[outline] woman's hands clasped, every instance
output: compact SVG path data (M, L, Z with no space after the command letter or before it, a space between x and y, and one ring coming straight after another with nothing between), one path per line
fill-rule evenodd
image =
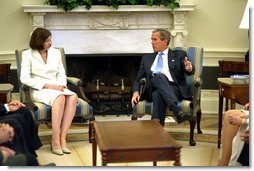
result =
M49 89L57 90L60 91L64 91L65 87L66 86L58 85L45 84L44 87L44 88Z

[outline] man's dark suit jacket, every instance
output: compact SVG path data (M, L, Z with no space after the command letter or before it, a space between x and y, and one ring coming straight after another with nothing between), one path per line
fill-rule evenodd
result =
M7 110L6 109L4 106L4 104L0 103L0 117L6 115Z
M194 74L195 73L195 69L194 64L191 72L186 72L183 60L187 55L185 51L181 50L173 50L169 49L168 54L168 65L170 72L171 75L174 81L178 86L182 96L185 98L191 98L191 91L187 89L186 79L185 78L185 74L190 75ZM145 100L152 101L152 89L150 85L149 87L149 81L152 77L152 74L151 67L156 57L157 53L153 53L151 54L143 55L136 79L133 86L133 92L136 91L140 91L139 88L139 82L142 78L146 78L147 82L144 89L144 93L141 96L140 100Z

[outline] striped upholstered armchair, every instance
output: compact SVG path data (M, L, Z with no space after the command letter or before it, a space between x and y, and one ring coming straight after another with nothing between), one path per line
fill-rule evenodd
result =
M30 109L33 114L35 120L38 125L42 123L49 123L51 120L51 106L49 106L43 103L33 101L30 96L30 95L29 91L30 87L21 83L20 78L21 63L23 50L17 50L15 51L16 57L17 71L19 88L20 96L20 100ZM69 88L74 88L75 91L79 97L78 100L78 104L76 110L75 117L81 117L89 121L89 140L91 143L91 121L95 120L93 113L93 107L87 103L91 101L86 97L82 86L83 84L81 80L77 78L73 77L67 77L68 87ZM67 75L66 58L65 53L63 48L59 48L61 52L63 64L65 69Z
M186 79L188 86L189 91L191 91L193 96L191 100L185 100L179 101L178 106L182 111L188 112L194 115L194 120L190 121L190 136L189 143L192 147L193 146L197 145L194 139L194 131L196 123L197 121L197 132L201 134L202 132L200 128L201 113L202 115L200 101L202 80L203 58L203 48L199 47L187 47L185 48L174 48L177 49L181 49L186 51L189 59L195 67L196 70L194 75L188 76L186 76ZM144 101L140 101L135 107L133 111L132 120L135 120L141 117L146 114L152 114L153 108L153 104L152 102ZM171 115L169 116L173 116L173 112L168 109L167 108L166 115L166 116ZM140 83L140 91L145 84L145 80L141 80Z

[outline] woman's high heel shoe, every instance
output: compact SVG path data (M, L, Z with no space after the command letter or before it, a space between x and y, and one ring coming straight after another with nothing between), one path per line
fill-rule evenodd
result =
M63 149L62 147L62 152L66 154L71 154L71 152L69 148L65 147Z
M51 150L52 152L57 155L63 155L64 154L62 150L63 149L54 149L52 148L52 144L50 142Z

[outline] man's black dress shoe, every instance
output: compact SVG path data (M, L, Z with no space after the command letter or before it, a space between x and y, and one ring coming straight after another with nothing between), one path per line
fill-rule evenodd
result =
M192 114L186 112L180 111L179 113L175 115L176 117L176 119L178 123L179 124L183 122L192 118Z

